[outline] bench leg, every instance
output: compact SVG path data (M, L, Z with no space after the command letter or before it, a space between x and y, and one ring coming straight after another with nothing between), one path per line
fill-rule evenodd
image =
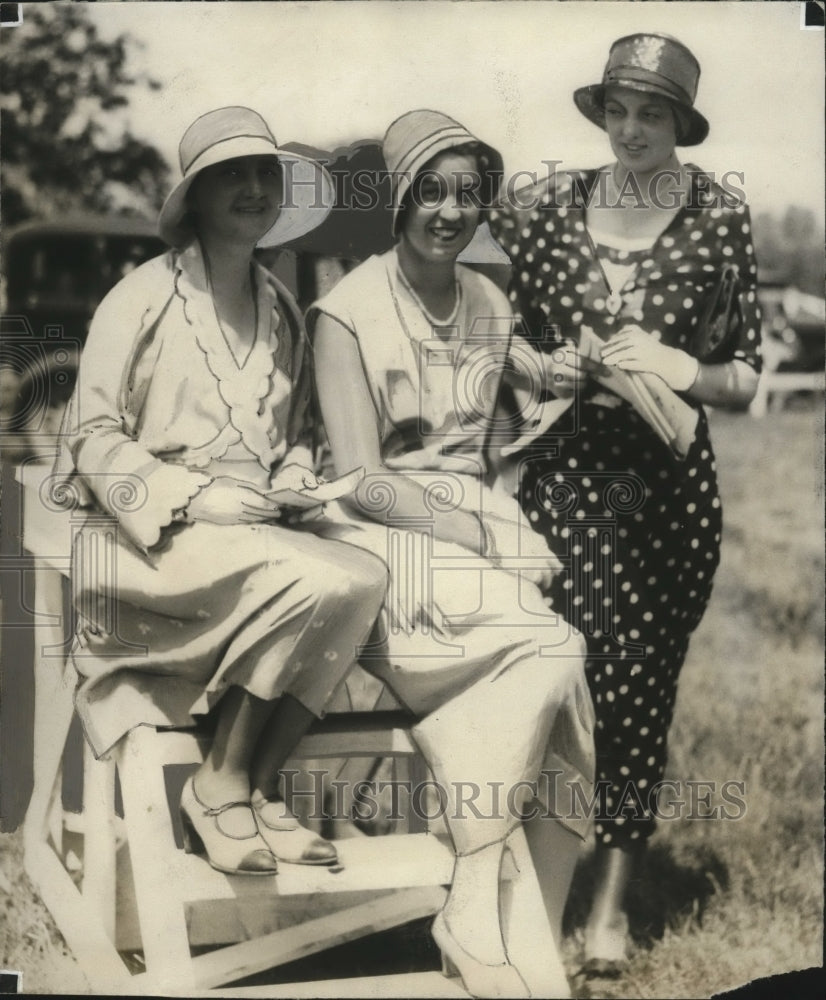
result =
M116 898L117 892L116 865L117 846L116 837L115 794L115 766L113 761L96 760L88 744L84 744L84 822L83 826L84 854L83 895L100 915L101 922L108 936L115 941Z
M186 918L183 902L170 900L170 874L158 860L165 852L158 852L158 845L172 844L174 837L166 796L161 736L148 727L138 727L125 739L118 763L131 862L135 877L135 894L148 981L167 991L186 993L194 984Z
M73 700L74 670L53 652L63 641L62 614L62 580L59 571L50 568L41 560L36 560L34 607L35 697L33 742L34 748L34 778L32 795L24 824L24 843L27 849L43 842L50 832L48 826L55 797L60 806L59 781L65 745L74 711ZM60 850L61 831L55 828L56 848Z
M509 838L508 846L516 872L513 878L502 882L504 937L509 958L519 971L534 997L570 998L570 988L548 917L538 879L524 831L520 825Z

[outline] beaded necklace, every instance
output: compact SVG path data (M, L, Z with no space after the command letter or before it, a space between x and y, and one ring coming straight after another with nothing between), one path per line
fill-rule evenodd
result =
M455 325L461 302L462 292L460 283L454 277L454 292L455 300L453 308L448 317L441 319L434 316L427 308L406 277L400 264L397 261L397 273L402 284L432 327L442 327Z

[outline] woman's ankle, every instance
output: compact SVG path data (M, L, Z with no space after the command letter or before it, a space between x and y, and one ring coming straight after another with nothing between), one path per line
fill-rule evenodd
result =
M246 773L213 768L208 760L193 774L193 786L198 798L209 806L216 807L230 801L249 802L250 796L250 785L249 778Z
M586 929L594 931L602 930L627 931L628 921L627 913L622 906L602 907L597 909L593 908L589 914L586 924Z
M588 927L593 929L602 928L620 930L627 926L626 895L635 870L642 856L642 849L628 850L621 848L607 848L603 846L597 850L596 862L597 874L594 895L587 923Z
M482 963L496 965L507 960L502 931L500 911L500 869L504 843L500 841L473 852L457 856L450 894L444 908L444 918L450 932L467 953Z
M280 775L276 774L275 779L270 775L263 776L253 771L250 778L251 799L278 802L284 801L284 797L281 786Z

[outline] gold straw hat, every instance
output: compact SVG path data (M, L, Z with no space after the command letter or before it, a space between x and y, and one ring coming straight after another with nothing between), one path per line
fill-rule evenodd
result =
M398 215L401 205L417 174L429 161L442 152L471 143L478 145L486 161L482 175L489 190L483 190L483 204L491 204L499 188L503 172L503 158L497 150L478 139L457 121L437 111L423 109L411 111L399 117L388 128L383 141L383 154L391 179L393 198L393 234L397 233Z
M245 107L227 107L205 113L190 125L180 142L179 155L182 178L168 196L160 212L158 226L160 235L170 246L181 247L191 240L194 233L188 214L186 195L197 174L206 167L234 158L259 155L276 155L282 167L283 183L283 202L276 222L258 242L258 247L271 247L292 241L319 226L326 218L333 206L335 193L332 179L320 163L278 146L266 123L258 113Z

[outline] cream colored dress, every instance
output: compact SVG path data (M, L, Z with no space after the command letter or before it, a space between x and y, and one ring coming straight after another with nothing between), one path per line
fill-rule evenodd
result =
M209 291L198 243L179 253L171 252L138 268L112 290L96 312L85 348L75 393L66 416L56 471L58 488L89 504L89 517L75 540L72 586L80 620L72 657L79 676L76 703L88 739L99 756L138 724L187 726L212 707L231 684L269 701L287 691L318 715L351 667L374 621L387 585L382 562L352 545L318 538L309 527L294 529L272 523L222 525L178 522L175 513L216 476L228 476L263 490L280 467L293 461L309 465L307 412L310 389L306 341L293 301L267 271L254 264L258 321L255 342L247 357L236 361L223 336Z
M433 538L433 513L453 506L490 513L521 525L513 538L533 536L514 499L485 485L487 452L500 380L511 335L512 315L506 298L484 276L458 265L459 307L450 324L435 329L399 272L395 249L362 263L307 313L310 329L320 313L335 319L355 338L373 403L386 473L369 482L370 499L389 526L355 516L342 506L329 512L333 522L325 534L361 546L386 560L393 576L375 642L360 662L387 683L397 698L423 719L414 731L434 771L447 787L466 781L487 787L499 781L505 789L539 778L539 799L547 798L548 779L542 780L540 767L590 794L593 777L593 710L584 677L584 642L547 604L535 585L480 558L468 549ZM393 472L405 475L427 488L420 518L394 517ZM584 836L588 818L561 807L564 823ZM491 821L481 835L492 840L503 832Z

